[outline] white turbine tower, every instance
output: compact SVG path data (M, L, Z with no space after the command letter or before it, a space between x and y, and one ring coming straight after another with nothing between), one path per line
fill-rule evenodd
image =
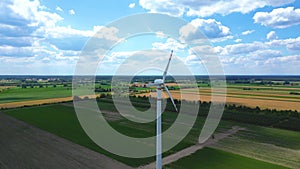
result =
M162 128L161 121L161 111L162 113L161 106L161 88L164 87L164 88L172 102L174 107L175 107L175 110L178 111L176 107L175 103L166 85L164 84L171 59L172 59L173 50L171 50L171 53L165 70L163 74L163 78L161 79L157 79L154 81L155 82L148 85L151 86L156 86L157 90L157 114L156 118L157 122L156 129L156 169L161 169L162 167L162 141L161 132Z

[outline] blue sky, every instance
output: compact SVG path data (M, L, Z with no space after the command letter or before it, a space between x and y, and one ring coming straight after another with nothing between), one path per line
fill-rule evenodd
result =
M70 75L74 74L75 67L82 50L87 42L98 30L102 30L106 37L110 38L112 44L119 42L118 30L112 29L104 29L107 24L133 14L150 13L159 13L181 18L202 32L208 39L210 43L205 49L207 55L217 55L222 63L225 74L246 74L299 75L300 59L300 2L293 0L220 0L203 1L191 0L121 0L103 1L93 0L79 1L45 0L0 0L0 74L31 74L54 75ZM103 62L104 66L99 68L102 74L113 74L120 64L139 50L162 50L168 52L174 48L176 56L195 74L204 74L203 69L204 60L197 58L186 45L188 40L198 40L200 36L187 29L186 32L181 32L181 38L176 40L171 37L164 36L164 32L155 32L151 35L147 34L133 37L124 40L112 49ZM203 46L196 46L194 48L204 50ZM137 25L128 25L129 28ZM140 59L143 63L148 61Z

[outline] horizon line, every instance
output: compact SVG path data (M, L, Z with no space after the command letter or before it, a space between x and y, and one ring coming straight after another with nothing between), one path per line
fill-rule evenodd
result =
M300 74L233 74L215 75L205 75L198 74L194 75L173 75L176 76L300 76ZM63 74L0 74L0 76L133 76L131 75L98 75L81 75ZM162 76L160 75L133 75L136 76ZM172 75L168 75L166 76L170 76Z

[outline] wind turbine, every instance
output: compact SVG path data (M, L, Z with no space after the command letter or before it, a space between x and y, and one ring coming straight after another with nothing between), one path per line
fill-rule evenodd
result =
M161 111L162 113L161 106L161 91L162 87L164 88L172 102L174 107L176 111L178 111L176 107L175 103L167 87L164 82L166 78L167 73L171 59L172 59L173 51L172 49L171 52L167 65L163 74L163 78L154 80L154 83L151 83L147 86L156 86L157 96L157 111L156 118L157 122L156 129L156 169L161 169L162 167L162 142L161 131L162 127L161 122Z

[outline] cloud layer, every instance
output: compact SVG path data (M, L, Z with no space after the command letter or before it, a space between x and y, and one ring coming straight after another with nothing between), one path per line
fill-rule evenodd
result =
M221 41L232 38L231 33L229 28L225 26L220 22L219 22L214 19L206 19L208 20L202 19L194 19L188 24L184 26L180 29L180 39L186 42L195 41L208 38L209 40L214 41Z
M165 35L162 29L156 32L157 41L150 40L140 44L132 44L133 46L144 47L146 43L151 41L150 47L155 50L167 50L174 49L176 54L181 54L185 57L184 62L194 68L205 62L193 54L192 50L199 51L204 56L219 55L227 73L234 74L238 73L253 74L261 72L266 73L296 73L300 71L295 68L300 66L300 37L297 31L292 35L285 33L285 29L292 29L300 27L300 9L293 7L281 7L295 1L293 0L244 0L215 0L207 1L185 0L162 0L140 0L138 4L149 12L163 13L175 16L182 16L187 19L189 23L182 26L178 33L180 37L179 42ZM82 49L87 41L93 36L102 39L101 47L107 47L121 40L117 36L119 31L115 28L93 25L89 25L90 29L79 29L74 26L66 24L65 19L69 18L76 19L82 14L73 9L55 5L52 10L43 5L40 0L0 0L0 55L1 73L4 74L25 73L66 74L73 73L74 66ZM104 60L107 66L119 64L125 56L132 55L132 51L126 49L117 53L113 53L111 58ZM249 27L237 27L236 21L222 20L228 15L234 13L242 17L248 12L252 12L247 21L239 21L251 26ZM208 42L207 39L215 45L192 46L192 49L185 53L186 43L193 42ZM138 9L136 4L129 1L125 7ZM267 13L263 7L269 7ZM263 12L254 12L258 9Z
M64 18L55 12L63 12L62 8L57 6L53 11L42 5L39 0L34 0L30 1L26 0L2 0L0 3L1 8L0 13L0 64L3 65L10 63L11 67L10 69L3 69L7 71L2 74L11 74L19 70L17 67L29 68L33 70L36 68L48 70L51 75L51 70L55 70L55 73L60 74L67 74L71 72L78 57L87 40L94 35L101 28L105 28L102 26L96 26L91 30L81 30L73 28L70 26L60 26L59 22L63 22ZM110 29L105 31L105 36L109 36L117 31ZM70 9L68 14L75 15L75 11ZM63 65L64 69L60 69L58 65ZM15 63L11 65L12 57ZM32 74L34 74L43 72L37 72Z
M270 12L257 12L254 16L253 18L255 22L261 24L261 25L273 28L285 28L300 24L300 9L294 9L294 7L289 7L285 8L279 8L275 9Z
M181 16L185 14L188 16L196 16L205 17L215 15L213 14L227 15L231 13L238 12L243 14L248 13L256 9L265 7L266 6L272 6L274 7L292 3L295 0L242 0L244 1L238 0L211 0L209 1L191 0L141 0L139 2L140 6L150 11L150 12L167 14L175 16Z

